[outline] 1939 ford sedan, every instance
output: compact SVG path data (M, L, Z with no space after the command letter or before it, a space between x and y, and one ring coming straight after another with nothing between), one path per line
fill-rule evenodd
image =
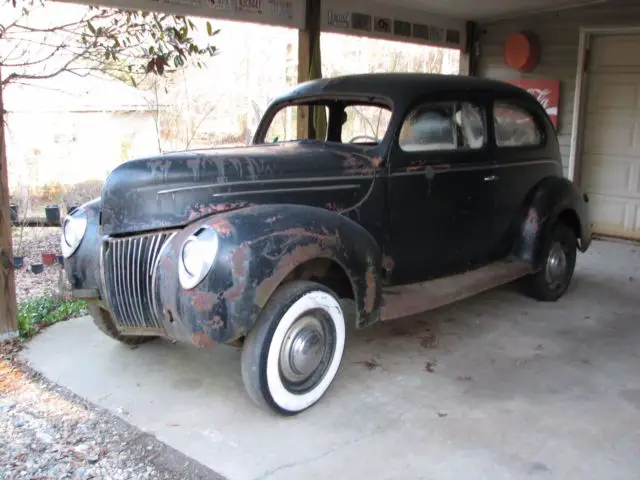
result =
M131 345L160 336L202 347L226 344L242 346L242 377L252 400L285 415L298 413L319 401L336 376L343 354L348 307L358 329L374 323L423 312L519 278L530 295L542 301L555 301L566 292L575 268L577 250L586 251L592 239L586 198L563 174L555 130L541 105L524 90L496 81L467 77L414 74L371 74L307 82L274 101L263 116L251 147L172 153L125 162L108 176L101 198L84 205L63 221L62 242L66 271L76 297L88 300L94 322L106 335Z

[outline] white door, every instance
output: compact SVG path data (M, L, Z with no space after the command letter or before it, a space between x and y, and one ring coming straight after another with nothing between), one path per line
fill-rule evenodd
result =
M589 63L587 99L582 160L580 167L580 186L589 194L591 215L596 233L640 240L640 35L603 35L591 37Z

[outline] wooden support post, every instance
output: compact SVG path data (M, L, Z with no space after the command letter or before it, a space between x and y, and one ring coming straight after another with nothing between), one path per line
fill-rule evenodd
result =
M312 65L313 57L315 50L320 48L321 5L321 0L306 0L305 17L305 29L299 30L298 53L298 83L302 83L313 79ZM297 124L298 138L310 138L309 133L313 127L312 118L310 117L308 108L299 108L298 113Z
M466 76L478 76L478 70L479 38L480 32L477 23L470 21L466 22L466 44L460 55L460 67L459 74Z
M16 337L18 331L15 281L13 265L9 191L4 122L5 118L2 97L2 90L0 87L0 341Z

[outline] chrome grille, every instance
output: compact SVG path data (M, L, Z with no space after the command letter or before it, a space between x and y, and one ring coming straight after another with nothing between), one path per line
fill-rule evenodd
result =
M154 278L158 260L163 248L174 233L169 231L164 233L144 235L125 238L112 238L107 240L104 246L104 266L105 282L108 292L108 301L114 318L120 327L138 329L164 329L154 305L155 287Z

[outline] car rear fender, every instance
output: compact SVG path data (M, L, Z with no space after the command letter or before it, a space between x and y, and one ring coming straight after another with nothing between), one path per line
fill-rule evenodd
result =
M537 184L527 195L527 199L514 223L515 233L515 241L512 248L512 254L520 259L531 262L536 269L540 266L542 249L554 225L559 221L565 222L574 232L578 240L578 246L581 251L586 251L591 242L592 236L591 225L588 212L588 198L586 194L581 193L574 183L564 177L547 177Z

